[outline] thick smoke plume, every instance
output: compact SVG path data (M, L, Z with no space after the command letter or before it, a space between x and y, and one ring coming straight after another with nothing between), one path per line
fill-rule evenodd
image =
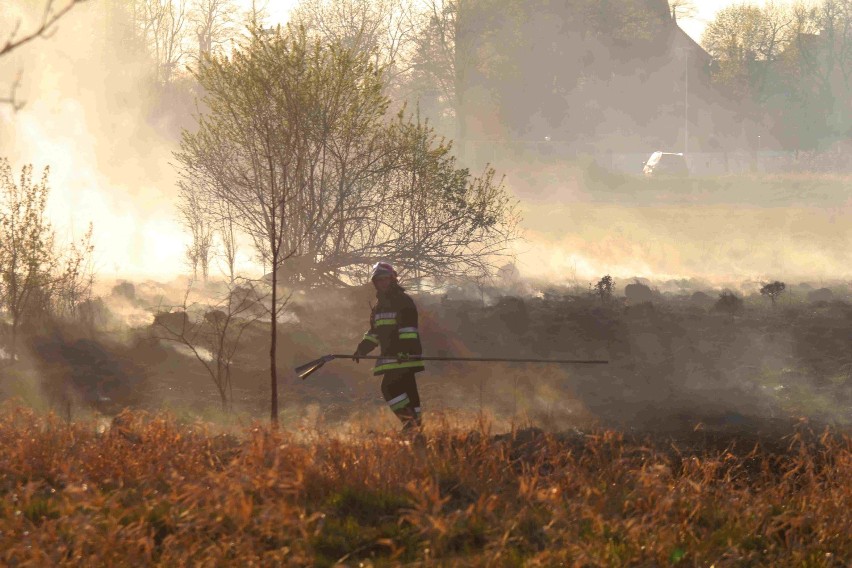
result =
M0 61L0 84L5 88L21 72L18 98L26 103L17 113L8 105L0 106L0 155L7 156L16 168L31 162L37 170L51 167L49 213L60 232L81 235L90 221L94 223L97 257L102 274L169 276L182 270L185 236L177 223L174 206L175 174L170 162L179 129L191 117L179 115L168 108L170 101L153 87L150 74L151 65L144 54L129 49L121 41L117 22L111 19L108 4L93 1L75 8L60 21L50 38L34 40ZM0 16L0 33L4 39L20 17L22 30L34 26L40 13L35 7L25 11L18 3Z

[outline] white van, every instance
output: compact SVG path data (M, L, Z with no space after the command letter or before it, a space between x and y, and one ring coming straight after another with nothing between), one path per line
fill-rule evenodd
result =
M668 175L675 176L689 176L689 169L683 153L671 153L659 151L655 151L643 165L643 175L650 176Z

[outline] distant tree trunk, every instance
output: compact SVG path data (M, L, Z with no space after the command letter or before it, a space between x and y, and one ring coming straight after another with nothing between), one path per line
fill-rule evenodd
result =
M459 43L469 40L464 36L467 32L464 28L465 21L464 6L464 0L457 0L454 39L454 80L456 135L456 139L458 143L457 154L462 162L466 163L466 127L465 120L466 116L464 95L465 87L465 64L462 60L465 55L463 49L459 49Z
M236 279L236 262L237 246L233 215L230 207L226 204L226 212L221 221L220 235L222 242L223 250L228 272L229 282L232 286Z
M14 364L16 356L17 344L18 327L20 322L19 317L17 313L13 313L11 330L10 353L9 352L10 359L10 363Z

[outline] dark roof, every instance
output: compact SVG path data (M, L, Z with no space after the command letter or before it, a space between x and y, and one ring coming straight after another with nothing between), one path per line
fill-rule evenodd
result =
M703 58L708 65L712 62L713 58L708 52L676 23L676 20L672 19L673 32L672 35L672 41L678 40L684 42L692 48L693 52L699 54L699 56Z

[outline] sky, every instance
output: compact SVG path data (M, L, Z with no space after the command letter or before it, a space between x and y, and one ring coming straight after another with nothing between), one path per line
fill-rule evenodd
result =
M268 11L270 15L270 19L275 23L286 23L290 10L298 3L297 0L270 0L268 7ZM250 0L243 0L243 5L250 6L251 2Z
M679 26L690 35L696 42L700 42L701 36L706 25L712 21L718 11L727 6L744 2L746 0L694 0L696 11L694 18L679 21ZM289 11L297 4L297 0L270 0L268 10L274 24L287 22ZM753 4L762 5L765 0L748 0ZM251 0L242 0L247 7L251 4Z
M680 27L696 41L700 43L701 35L705 27L712 21L719 10L730 5L743 3L746 0L694 0L694 4L696 9L696 13L694 17L688 20L679 20ZM763 5L765 0L751 0L746 3L758 5Z

